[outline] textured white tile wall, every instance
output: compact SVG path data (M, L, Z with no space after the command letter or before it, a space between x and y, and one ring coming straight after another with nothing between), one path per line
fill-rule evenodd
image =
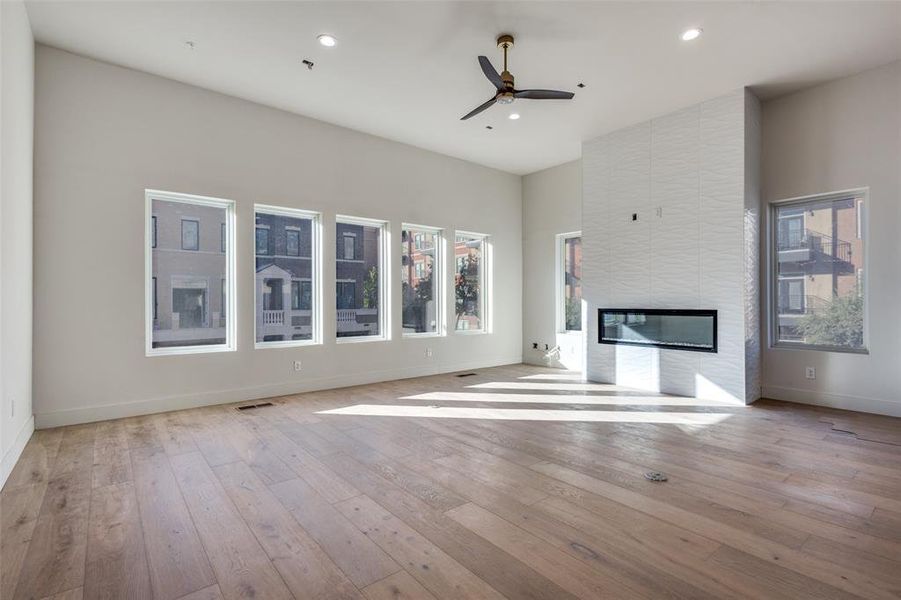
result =
M588 312L586 369L589 379L672 393L753 402L759 388L759 295L757 254L759 227L757 184L759 133L759 105L750 94L742 90L587 142L583 147L583 283ZM719 310L719 352L712 354L597 344L597 307L710 308Z

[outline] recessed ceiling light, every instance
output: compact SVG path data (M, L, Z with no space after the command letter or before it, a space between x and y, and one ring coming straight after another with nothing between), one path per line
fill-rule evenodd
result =
M702 34L702 29L698 28L689 28L682 33L680 37L682 41L691 41L696 39Z
M329 47L334 47L337 43L337 39L333 36L329 34L320 34L317 38L319 42L322 46Z
M511 120L518 120L520 117L521 116L517 113L512 113L507 117Z

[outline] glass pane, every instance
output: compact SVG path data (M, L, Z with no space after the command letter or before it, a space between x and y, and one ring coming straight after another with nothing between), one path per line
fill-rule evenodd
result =
M439 235L433 231L407 230L402 231L401 267L402 281L402 320L404 333L434 333L438 331L438 304L440 300L438 290L438 278L435 273Z
M215 235L206 237L201 247L199 232L202 226L205 231L216 232L222 222L227 221L227 209L174 201L153 199L152 206L156 228L156 244L151 253L152 270L155 292L151 347L159 348L226 344L226 311L227 294L221 294L221 281L227 281L227 257L220 252L220 244Z
M270 254L269 249L270 245L269 240L269 229L264 227L256 227L255 249L256 255L260 256Z
M455 239L454 255L455 259L455 329L460 330L483 330L483 320L482 309L483 299L482 295L483 249L484 242L482 238L462 235L458 234Z
M313 313L311 305L304 307L299 303L300 280L312 281L312 242L313 222L312 218L257 211L255 215L256 232L255 283L256 329L256 343L313 339Z
M182 249L195 251L199 249L199 221L194 220L182 219Z
M864 266L864 243L862 232L863 198L850 196L841 198L818 199L776 207L776 276L777 341L781 342L853 349L864 349L864 292L863 288Z
M379 265L382 227L376 226L336 222L336 236L339 246L336 264L336 277L337 337L378 336L382 334L380 330L380 312L381 306Z
M300 256L300 232L296 230L286 230L286 254L289 256Z
M582 327L581 308L582 291L581 286L582 264L582 254L581 237L573 237L564 239L564 288L563 292L564 306L564 325L566 331L581 331Z

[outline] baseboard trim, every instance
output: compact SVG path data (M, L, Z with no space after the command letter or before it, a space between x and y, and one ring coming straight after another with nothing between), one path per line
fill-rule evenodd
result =
M31 416L23 425L19 431L13 444L3 456L0 462L0 491L2 489L30 439L35 429L35 417Z
M522 363L522 356L512 356L428 367L418 366L350 374L339 376L311 379L301 382L294 381L243 388L220 390L210 392L172 396L119 404L87 407L69 410L38 413L33 418L37 429L41 429L92 422L221 404L245 401L329 389L334 389L387 381L450 373L463 370L491 367Z
M777 386L763 386L762 391L762 397L766 398L853 411L870 413L897 417L901 417L901 402L895 402L886 400L828 393L824 392Z

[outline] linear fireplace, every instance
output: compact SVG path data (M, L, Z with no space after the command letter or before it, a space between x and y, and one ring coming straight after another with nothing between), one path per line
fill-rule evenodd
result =
M656 347L701 352L717 353L717 310L645 309L599 308L598 313L599 333L598 342L602 344L611 344Z

